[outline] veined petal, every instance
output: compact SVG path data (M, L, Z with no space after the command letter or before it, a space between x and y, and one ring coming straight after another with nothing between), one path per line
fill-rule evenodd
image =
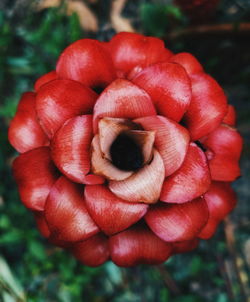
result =
M151 100L149 96L146 92L135 85L129 81L122 79L117 79L108 86L102 93L98 99L95 105L94 110L94 129L96 134L97 128L98 120L104 117L114 117L132 119L145 116L151 115L155 115L156 113L155 109Z
M209 218L207 223L198 236L203 239L207 239L211 237L214 233L218 224L224 219L226 215L231 212L234 207L235 207L237 198L235 193L231 187L229 183L221 182L212 182L212 183L208 191L205 193L204 198L207 204L209 212Z
M154 149L153 159L151 163L147 164L137 172L128 178L124 180L120 181L110 181L109 186L110 190L117 196L123 199L131 202L135 202L154 203L158 201L165 176L165 170L162 158L158 152Z
M90 149L91 141L93 136L92 127L92 115L84 115L69 119L57 132L53 138L51 146L51 154L56 166L60 169L62 173L75 182L81 183L85 183L85 175L89 172L90 168Z
M52 138L56 131L62 126L64 122L70 118L80 115L91 113L97 96L95 92L79 83L75 81L67 80L54 80L44 85L38 90L36 98L36 108L39 120L43 128L46 132L50 139Z
M200 196L207 191L211 183L211 179L207 161L206 157L203 151L195 144L191 143L187 152L186 157L181 167L173 174L166 178L163 184L160 200L165 202L172 203L183 203L191 200Z
M34 215L38 230L39 230L42 235L46 238L48 238L49 237L51 233L48 227L48 225L45 219L44 215L44 211L34 211Z
M206 154L211 155L211 151L213 156L208 156L209 160L209 165L211 176L213 180L224 181L232 181L239 177L240 173L239 160L242 149L243 142L242 138L235 128L233 128L225 124L222 124L208 136L202 140L202 144L208 149Z
M57 63L56 70L60 78L71 79L83 83L84 85L94 87L99 86L103 87L108 84L114 80L116 76L114 67L110 56L103 46L101 42L95 40L89 39L83 39L77 41L73 43L65 49L59 58Z
M171 254L172 246L163 241L150 231L146 226L137 225L132 227L109 238L109 244L111 256L112 260L116 265L126 267L133 266L139 264L158 264L163 262L167 260Z
M192 93L190 80L184 68L178 64L165 62L161 63L155 64L145 68L132 79L132 82L145 90L150 96L157 110L158 114L165 116L179 122L184 114L187 110L191 100Z
M219 85L213 78L208 75L204 73L198 73L190 76L192 84L192 99L189 107L187 111L184 116L184 121L188 128L190 132L192 140L197 140L211 132L219 126L227 112L227 102L226 97L222 89Z
M99 232L98 228L88 213L84 200L83 193L83 186L75 184L70 181L65 177L61 176L57 181L52 188L45 205L45 216L48 226L52 233L58 240L74 242L86 239Z
M87 185L91 185L102 184L105 182L105 178L101 176L92 174L88 174L84 176L83 183Z
M172 56L169 61L169 62L176 63L180 65L185 68L186 71L189 75L201 72L203 72L203 68L196 58L191 54L189 53L183 52Z
M8 136L11 144L18 152L22 153L40 147L45 146L49 144L48 138L42 129L39 123L36 115L35 106L35 93L31 92L27 92L22 95L21 101L18 106L16 114L12 121L11 120Z
M121 199L116 196L104 185L93 185L91 186L86 186L84 194L86 202L86 205L91 216L97 224L107 235L111 235L124 230L130 226L138 221L146 212L149 205L138 203L129 203Z
M197 239L196 237L195 239L187 241L178 242L174 242L172 245L173 249L173 254L184 253L189 252L198 247L199 241L198 237Z
M51 71L45 74L38 79L37 80L35 83L34 87L36 92L38 91L41 86L53 80L58 79L58 76L55 70Z
M108 241L107 238L102 234L100 233L84 241L76 243L73 246L70 250L74 256L75 257L81 262L85 265L92 266L90 267L95 267L100 265L107 261L109 257Z
M188 131L183 127L177 123L173 121L162 116L149 116L147 117L139 118L134 120L134 122L139 124L146 130L155 131L155 146L161 156L164 163L165 169L165 176L168 176L175 172L182 164L186 155L187 150L189 145L189 140L190 140Z
M14 176L18 186L20 197L24 205L28 208L35 211L43 211L45 202L48 195L53 185L58 177L58 174L54 165L50 157L50 151L48 147L42 147L29 151L18 156L15 160L13 164L13 168Z
M208 220L208 209L205 199L199 198L192 201L186 203L180 204L173 204L169 205L165 204L159 204L155 205L150 208L145 216L145 219L148 225L155 234L159 237L165 241L170 242L193 240L197 236Z
M95 136L92 141L91 150L91 171L96 175L102 176L110 180L122 180L127 178L132 175L133 171L123 171L115 167L108 159L104 158L100 147L99 136L100 135L95 135Z
M230 105L228 105L228 109L227 113L224 118L222 122L223 123L231 126L235 126L236 122L236 112L234 106Z
M107 48L110 52L116 69L123 72L125 77L135 66L145 67L158 62L162 62L168 60L172 54L169 50L165 48L163 41L157 38L151 37L146 37L142 35L135 33L129 33L123 32L114 36L111 41L107 44Z

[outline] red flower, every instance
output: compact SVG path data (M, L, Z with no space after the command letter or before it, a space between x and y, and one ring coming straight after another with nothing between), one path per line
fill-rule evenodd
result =
M110 259L120 266L129 266L141 263L155 264L163 262L172 254L188 251L196 247L200 238L205 239L212 237L218 224L235 206L236 198L229 184L240 175L238 163L242 146L242 138L234 128L235 114L233 107L229 105L222 89L214 79L205 73L198 61L189 53L172 54L159 39L128 33L120 33L107 43L86 39L77 41L63 51L55 70L41 77L35 84L35 92L28 92L23 95L9 130L9 141L22 154L14 161L13 168L22 201L34 214L40 231L50 242L65 248L86 265L97 266Z

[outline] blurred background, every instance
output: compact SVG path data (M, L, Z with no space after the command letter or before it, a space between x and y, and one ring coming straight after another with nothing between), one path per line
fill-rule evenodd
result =
M179 0L174 1L146 0L67 0L0 0L0 302L28 301L91 302L208 302L250 302L249 284L250 258L250 19L250 0ZM84 267L65 252L48 244L38 233L33 218L20 202L15 184L11 175L11 162L17 154L7 141L7 130L9 122L14 115L21 93L33 89L33 82L41 75L55 68L57 57L68 44L80 38L90 37L106 41L119 31L133 31L162 38L170 49L175 52L187 51L193 53L200 61L208 73L215 77L225 90L231 104L236 107L238 114L238 129L244 137L245 144L241 161L242 177L233 184L238 196L238 206L225 222L221 224L216 234L211 240L202 242L199 247L193 252L173 257L162 266L140 266L128 269L120 268L109 262L98 268Z

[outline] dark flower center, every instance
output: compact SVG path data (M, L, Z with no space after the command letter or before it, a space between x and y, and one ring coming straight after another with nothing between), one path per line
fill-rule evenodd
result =
M129 136L125 134L119 134L112 144L110 148L110 153L112 161L112 162L115 166L121 170L128 171L134 171L142 167L143 163L143 155L140 146Z

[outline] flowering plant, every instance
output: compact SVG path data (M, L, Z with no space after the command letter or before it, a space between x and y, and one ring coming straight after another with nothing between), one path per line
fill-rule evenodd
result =
M40 232L52 243L68 250L83 263L90 266L97 266L110 259L120 266L131 266L140 263L156 264L164 261L174 254L191 250L197 246L199 239L208 239L213 235L219 222L233 209L236 203L236 196L229 184L240 175L238 162L242 147L242 138L234 127L236 114L233 107L227 104L226 96L217 82L205 72L199 62L189 53L174 54L166 48L161 40L133 33L119 33L108 43L87 39L79 40L64 50L57 63L56 69L38 79L35 84L35 92L26 92L22 97L9 129L9 140L20 154L13 163L14 175L18 185L21 199L25 206L33 212Z

